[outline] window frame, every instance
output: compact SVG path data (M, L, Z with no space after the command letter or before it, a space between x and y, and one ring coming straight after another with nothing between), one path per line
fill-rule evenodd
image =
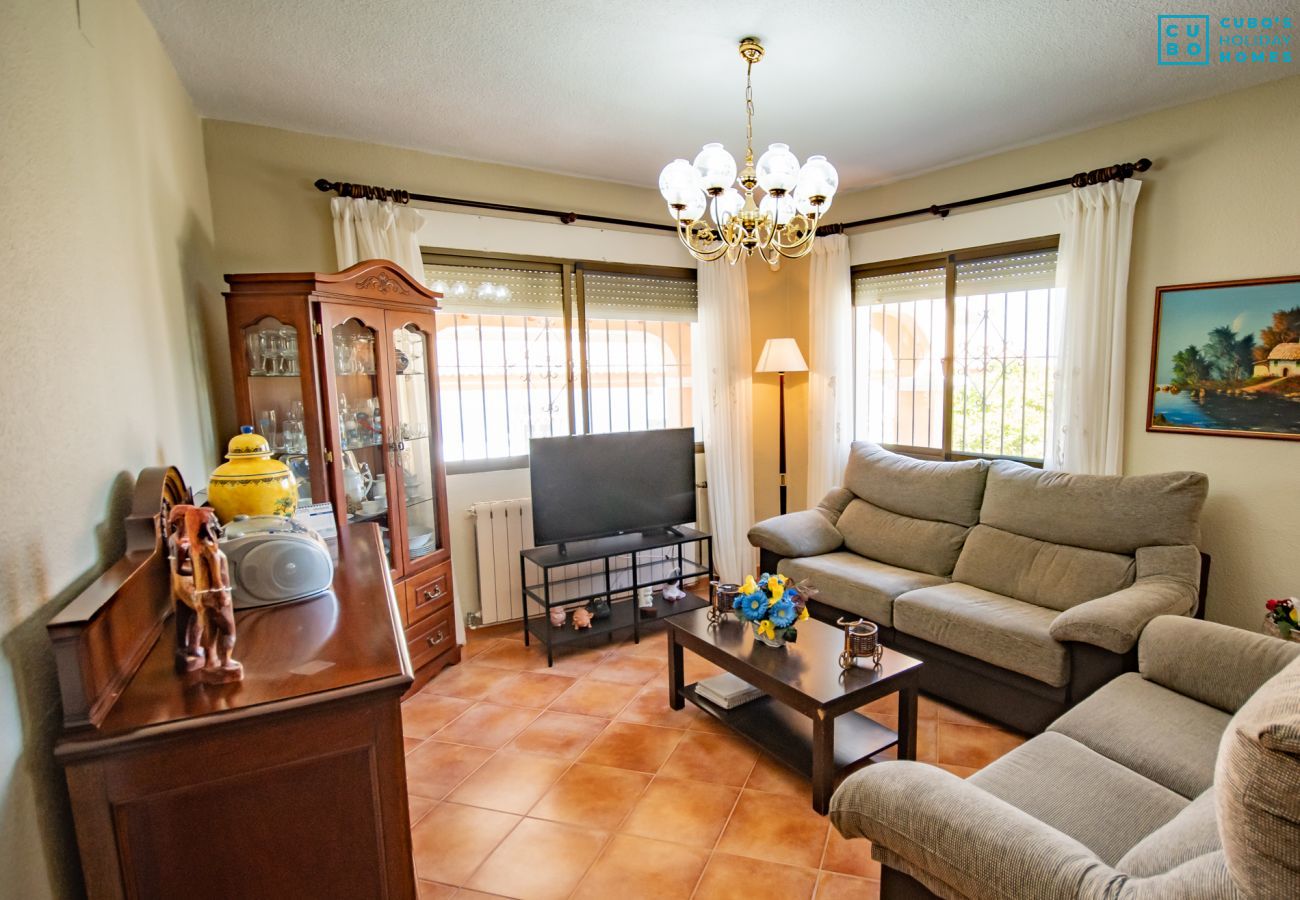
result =
M698 270L694 268L620 263L529 255L503 254L487 251L461 250L421 247L422 262L427 265L448 265L471 266L495 265L560 273L562 282L563 324L565 339L565 376L568 405L568 435L591 434L591 393L588 360L584 272L688 279L698 283ZM448 474L463 474L528 468L529 456L524 455L447 462ZM579 401L582 409L582 429L578 428L577 413ZM703 444L698 440L695 445L697 453L703 452Z
M1054 234L1007 242L1003 242L852 266L850 272L850 285L858 277L902 274L929 269L944 268L944 302L945 342L941 368L944 379L941 448L884 443L880 445L893 452L919 459L942 461L961 461L978 459L995 460L1006 459L1039 468L1043 467L1043 460L1006 454L989 454L953 450L953 390L956 344L955 316L957 277L957 265L963 262L1045 250L1059 250L1060 234ZM855 419L854 430L856 436L856 396L859 360L856 324L853 330L852 351ZM857 310L851 289L849 303Z

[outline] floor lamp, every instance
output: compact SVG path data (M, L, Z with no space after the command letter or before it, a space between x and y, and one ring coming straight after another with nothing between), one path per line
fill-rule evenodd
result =
M766 341L755 370L758 373L779 373L779 443L780 513L784 515L787 511L785 400L785 373L790 372L807 372L808 367L794 338L773 338Z

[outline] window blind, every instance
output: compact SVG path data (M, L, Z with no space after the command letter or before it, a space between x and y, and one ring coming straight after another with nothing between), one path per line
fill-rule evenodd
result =
M1056 283L1057 250L1045 250L1012 255L958 262L956 266L957 294L965 296L1007 293L1054 288Z
M495 315L524 315L563 316L563 277L558 266L553 269L514 268L496 265L484 266L462 266L439 264L425 264L426 282L432 290L443 294L442 307L456 312Z
M694 322L697 317L697 285L693 278L602 272L583 269L582 274L586 317L593 319L608 319Z
M908 300L942 299L945 295L945 268L939 267L889 274L856 276L853 281L853 301L855 306L864 306Z

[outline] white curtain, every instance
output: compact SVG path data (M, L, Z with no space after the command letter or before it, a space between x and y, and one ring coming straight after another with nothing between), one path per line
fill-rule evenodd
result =
M812 250L809 297L809 405L807 502L810 506L818 503L830 489L841 483L852 437L852 313L851 270L847 235L839 234L817 239Z
M331 202L338 268L342 270L363 260L386 259L397 264L420 283L424 284L424 272L418 236L423 220L421 214L415 209L390 202L360 198L335 197Z
M1120 474L1123 461L1123 419L1125 396L1125 348L1127 292L1134 209L1142 183L1131 178L1077 189L1061 199L1062 228L1056 284L1064 289L1066 310L1059 337L1051 434L1045 467L1092 474Z
M709 510L714 540L715 564L721 579L737 582L755 571L756 556L745 535L754 522L752 428L752 362L746 264L731 265L724 261L700 263L698 274L698 322L700 340L692 355L699 384L696 407L705 450Z

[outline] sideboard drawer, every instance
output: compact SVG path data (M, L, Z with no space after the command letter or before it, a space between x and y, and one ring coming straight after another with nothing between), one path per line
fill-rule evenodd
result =
M408 647L413 669L418 670L426 663L457 646L455 625L453 619L453 608L447 606L429 616L418 625L407 630Z
M451 604L453 595L450 562L446 562L421 575L413 577L405 583L405 600L406 624L409 628L435 612Z

